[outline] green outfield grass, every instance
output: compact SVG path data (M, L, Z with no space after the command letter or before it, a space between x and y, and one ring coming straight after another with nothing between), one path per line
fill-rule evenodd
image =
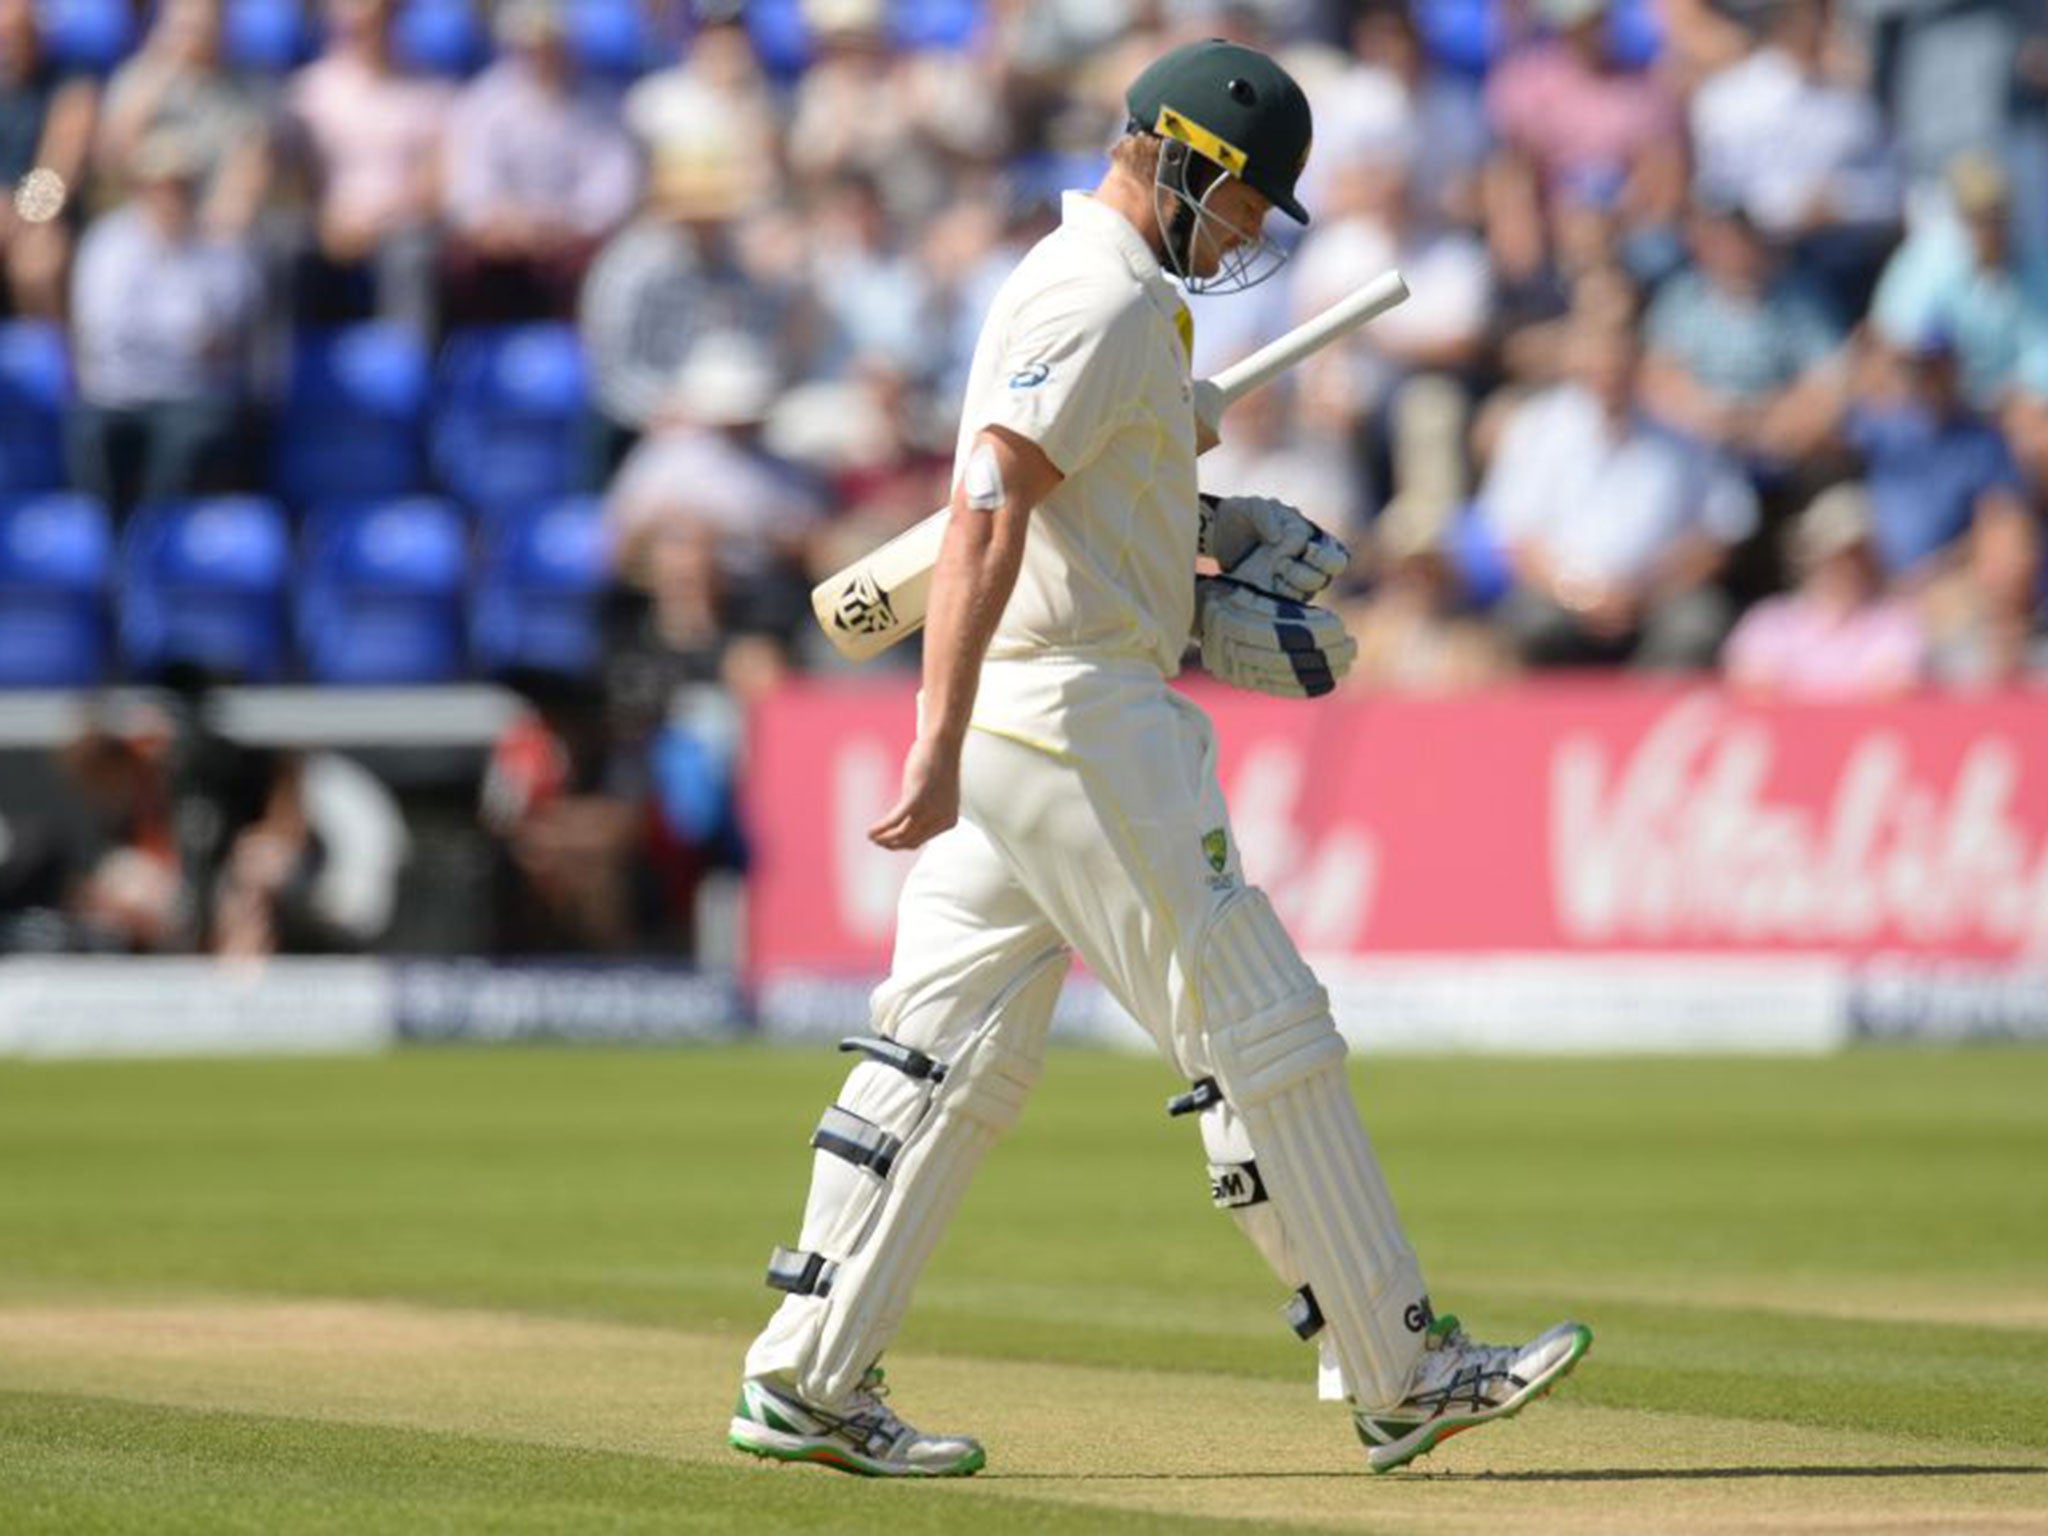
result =
M878 1485L740 1460L721 1445L740 1348L771 1302L759 1279L770 1246L794 1240L811 1127L846 1064L831 1050L446 1052L336 1061L0 1064L0 1531L696 1530L954 1532L1312 1528L1387 1532L1772 1528L2048 1530L2048 1052L1866 1053L1821 1060L1389 1061L1356 1068L1361 1096L1438 1301L1482 1336L1515 1336L1571 1313L1595 1325L1595 1352L1551 1403L1447 1445L1412 1474L1368 1479L1342 1417L1311 1401L1308 1355L1279 1322L1280 1290L1207 1200L1198 1133L1160 1108L1177 1083L1154 1061L1058 1052L1019 1132L995 1154L932 1269L890 1372L906 1414L983 1434L990 1470L958 1486Z

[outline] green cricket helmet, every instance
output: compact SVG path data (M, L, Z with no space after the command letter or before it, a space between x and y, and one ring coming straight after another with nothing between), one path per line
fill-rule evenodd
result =
M1310 215L1295 196L1295 185L1308 157L1312 136L1312 112L1297 82L1270 57L1253 49L1216 38L1179 47L1149 65L1130 86L1126 97L1131 129L1183 144L1256 190L1297 223L1308 224Z

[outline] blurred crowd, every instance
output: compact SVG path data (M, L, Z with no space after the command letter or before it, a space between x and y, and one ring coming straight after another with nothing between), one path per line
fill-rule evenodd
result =
M493 754L482 816L503 851L506 947L635 948L669 940L704 873L744 863L731 802L736 712L790 670L834 665L808 620L807 586L945 499L959 391L987 299L1025 248L1058 220L1061 190L1091 185L1123 123L1122 88L1150 57L1189 37L1226 36L1275 51L1310 93L1318 134L1301 194L1315 216L1271 283L1194 303L1196 372L1209 374L1393 265L1413 299L1233 411L1204 487L1291 498L1355 550L1338 598L1362 643L1355 687L1453 689L1550 666L1721 669L1741 689L1805 699L2048 679L2041 527L2048 504L2048 0L786 0L748 5L645 0L629 67L593 51L576 0L496 0L467 11L482 46L454 64L406 55L406 0L330 0L305 16L308 59L285 69L231 68L221 0L135 0L140 44L103 78L64 72L42 45L35 0L0 0L0 304L67 326L76 386L65 429L70 481L117 511L196 492L264 488L266 411L293 335L378 318L436 345L470 327L551 320L575 325L590 378L584 482L601 499L611 583L596 688L528 668L533 713Z

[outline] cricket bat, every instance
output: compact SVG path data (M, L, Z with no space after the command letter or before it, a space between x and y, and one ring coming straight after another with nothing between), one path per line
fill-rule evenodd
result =
M951 509L941 509L814 587L811 596L815 616L837 651L851 661L868 660L923 627L931 583ZM1210 379L1195 382L1197 417L1213 427L1230 405L1319 350L1404 301L1410 293L1399 272L1392 269Z

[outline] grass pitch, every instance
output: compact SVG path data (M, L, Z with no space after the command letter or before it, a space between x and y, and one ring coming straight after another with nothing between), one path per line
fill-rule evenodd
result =
M1356 1068L1361 1097L1438 1300L1484 1338L1516 1336L1571 1313L1595 1325L1595 1352L1554 1398L1513 1422L1454 1439L1411 1472L1370 1479L1342 1416L1312 1402L1308 1355L1279 1322L1280 1290L1206 1199L1198 1134L1159 1108L1177 1085L1158 1062L1058 1052L1021 1129L992 1159L931 1271L890 1369L907 1415L983 1435L990 1469L964 1484L875 1484L739 1459L721 1445L741 1348L773 1300L759 1280L769 1246L794 1239L812 1125L846 1065L833 1052L422 1052L350 1061L0 1064L0 1531L309 1531L1184 1532L1295 1528L1353 1531L2048 1530L2048 1052L1867 1053L1822 1060L1373 1061Z

